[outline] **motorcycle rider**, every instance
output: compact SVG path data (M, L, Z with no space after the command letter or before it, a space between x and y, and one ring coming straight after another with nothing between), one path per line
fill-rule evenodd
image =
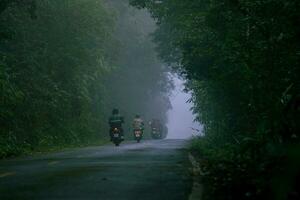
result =
M133 127L133 130L142 130L143 132L144 128L144 123L140 116L140 115L137 114L133 120L133 125L132 123Z
M124 139L124 135L122 125L124 122L124 117L119 114L119 110L116 108L114 108L112 112L112 114L110 118L109 117L110 132L109 130L110 138L111 142L113 138L113 130L114 128L118 128L120 130L121 138L123 141Z

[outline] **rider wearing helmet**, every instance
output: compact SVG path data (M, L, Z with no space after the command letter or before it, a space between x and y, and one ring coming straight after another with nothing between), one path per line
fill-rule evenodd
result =
M119 110L115 108L116 109L113 109L111 117L109 118L110 132L109 130L111 141L112 139L112 137L113 129L116 128L120 129L121 135L122 140L124 140L124 135L122 125L124 122L124 117L119 114Z
M136 130L143 130L144 128L144 123L140 116L140 115L137 114L133 120L133 124L131 125L133 125L133 129Z

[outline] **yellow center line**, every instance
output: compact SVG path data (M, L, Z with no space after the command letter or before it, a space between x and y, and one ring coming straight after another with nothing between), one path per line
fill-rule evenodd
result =
M2 173L0 174L0 178L3 178L8 176L12 176L16 174L15 172L5 172L7 173Z
M59 161L52 161L47 163L49 164L47 165L54 165L59 163Z

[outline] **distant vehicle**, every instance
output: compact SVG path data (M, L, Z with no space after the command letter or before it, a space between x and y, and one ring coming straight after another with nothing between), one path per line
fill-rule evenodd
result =
M153 139L162 139L162 134L160 130L154 127L152 127L151 131L151 135Z
M154 139L162 139L163 135L163 127L160 121L161 120L156 119L152 119L149 124L151 128L151 137Z
M134 132L134 136L135 140L139 143L141 140L143 136L143 130L141 129L135 129Z

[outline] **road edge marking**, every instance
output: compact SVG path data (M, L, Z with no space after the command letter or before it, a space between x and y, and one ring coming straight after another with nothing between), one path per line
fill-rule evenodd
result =
M12 176L16 174L16 172L4 172L6 173L1 173L0 176L0 178L3 178L8 176Z
M55 165L61 162L59 161L53 161L46 163L50 166Z

